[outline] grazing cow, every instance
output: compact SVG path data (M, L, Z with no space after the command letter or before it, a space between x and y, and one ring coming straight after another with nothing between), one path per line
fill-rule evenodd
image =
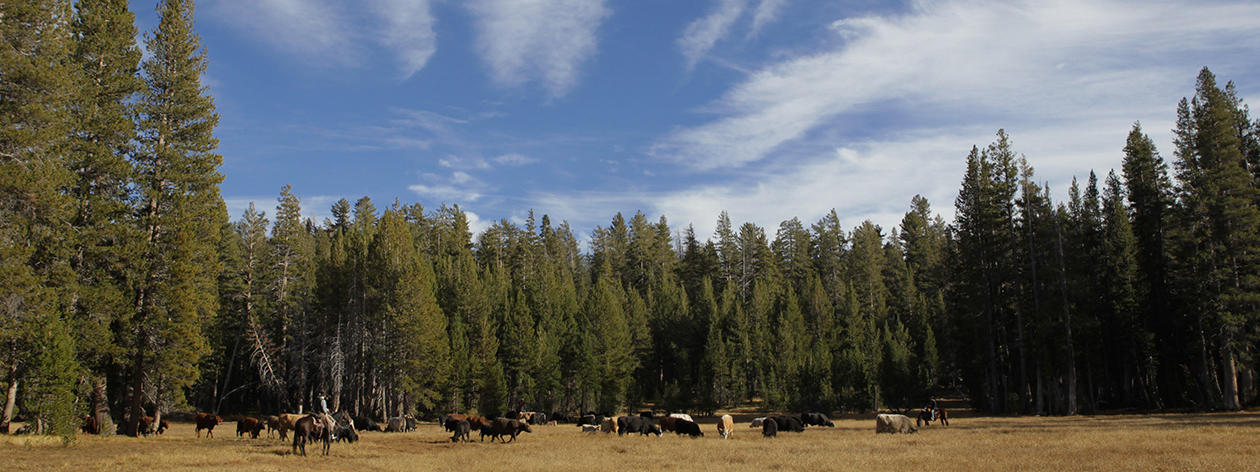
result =
M452 437L452 442L470 442L470 435L471 427L468 420L460 420L455 425L454 435Z
M100 429L96 418L90 415L83 415L81 418L82 422L81 427L82 432L95 435L100 433Z
M916 421L916 427L922 423L928 425L932 423L934 415L944 426L949 426L948 415L947 410L937 408L935 411L928 410L924 410L920 412Z
M900 433L905 434L917 432L917 427L908 416L897 414L878 414L876 420L876 433L891 433L895 434Z
M532 432L528 424L517 420L502 418L495 418L489 427L492 443L496 438L505 443L514 441L518 434L522 432ZM508 435L512 438L505 442L503 438L504 435Z
M155 430L156 434L161 435L169 428L169 423L165 420L161 420L158 424L156 431Z
M654 434L658 437L662 435L662 431L650 419L639 416L624 416L618 418L618 434L621 435L639 432L642 435Z
M802 413L800 419L803 424L809 426L821 426L834 427L834 424L825 414L816 412L812 412L808 413Z
M304 417L304 415L298 414L281 414L279 417L279 434L281 439L283 440L287 439L287 432L294 429L298 420Z
M383 430L375 421L368 417L359 417L354 419L354 423L357 430L371 431L375 431L379 432Z
M763 427L764 420L768 417L759 417L753 419L750 424L750 428L758 428Z
M583 433L587 433L592 434L599 433L600 429L597 425L579 425Z
M697 423L680 418L678 418L675 424L677 434L681 435L686 434L694 438L697 437L703 437L704 434Z
M777 437L778 426L774 418L767 417L763 419L762 425L763 433L763 437Z
M237 421L236 435L241 438L246 433L250 434L251 439L257 439L259 434L265 425L262 422L254 418L246 417Z
M794 417L782 416L775 416L774 418L777 424L779 431L796 432L804 432L804 426L799 419Z
M733 433L734 425L733 417L730 414L722 416L717 424L717 430L723 439L729 439Z
M385 428L384 432L403 432L405 426L405 422L404 418L400 417L395 417L389 419ZM448 420L449 425L451 420ZM461 419L456 421L462 421ZM448 430L450 429L448 426Z
M280 429L280 420L279 416L273 416L268 416L266 420L266 424L268 435L268 439L272 439L272 434Z
M296 454L300 448L302 456L306 456L305 447L306 443L321 439L323 448L322 449L323 455L329 455L330 443L328 432L324 428L324 422L320 417L312 414L302 417L295 422L293 430L294 436L293 453Z
M661 430L665 432L676 432L676 422L680 419L672 416L668 416L666 417L661 417L659 422Z
M213 430L215 426L223 422L222 418L214 414L208 413L196 413L196 431L199 439L201 436L201 430L206 428L207 432L206 438L213 438Z
M673 413L668 415L671 417L681 419L694 422L692 418L689 414L681 413Z

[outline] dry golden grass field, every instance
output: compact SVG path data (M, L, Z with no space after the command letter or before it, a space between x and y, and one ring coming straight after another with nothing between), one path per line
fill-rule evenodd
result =
M69 447L57 438L0 435L0 471L46 470L125 470L155 472L190 470L293 470L326 471L419 470L452 471L529 471L782 470L900 470L964 471L991 470L1170 470L1237 471L1260 470L1260 412L1239 413L997 418L953 418L950 427L934 425L909 435L875 435L873 416L838 419L834 428L809 427L804 433L780 433L778 439L767 439L747 425L750 415L738 415L736 435L730 440L719 439L713 418L697 418L707 436L695 439L668 434L658 437L583 434L573 425L537 426L510 444L473 442L454 445L435 424L421 424L418 431L406 433L363 433L361 441L353 445L333 444L330 456L320 456L318 446L307 446L308 457L292 455L290 441L237 439L234 423L220 424L213 439L197 439L192 423L174 423L164 436L144 438L79 436Z

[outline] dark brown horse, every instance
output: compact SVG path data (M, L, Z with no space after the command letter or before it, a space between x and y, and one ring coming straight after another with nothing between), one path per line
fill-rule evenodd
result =
M296 422L294 426L294 438L293 451L295 455L300 449L303 456L306 456L305 446L308 441L313 442L316 440L322 440L322 451L323 455L328 455L331 441L322 420L315 415L309 415L303 417Z
M932 411L925 409L926 410L921 410L916 421L916 427L925 424L930 425L933 420L932 417ZM935 416L944 426L949 426L948 413L945 409L938 408L934 410L935 412Z

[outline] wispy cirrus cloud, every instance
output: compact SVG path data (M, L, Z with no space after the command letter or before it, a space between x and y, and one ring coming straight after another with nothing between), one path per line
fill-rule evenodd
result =
M598 45L597 29L611 13L603 0L469 0L468 7L476 18L478 36L477 48L483 60L489 66L493 80L503 86L515 87L534 81L539 81L552 97L563 97L577 82L581 65L594 56Z
M676 43L682 53L687 59L687 70L693 69L698 62L706 57L718 42L729 37L740 19L744 17L749 8L749 0L716 0L715 6L709 14L690 23ZM753 10L751 26L748 27L747 38L755 38L764 27L777 20L781 11L787 5L787 0L759 0Z
M431 13L430 0L369 0L366 5L352 5L329 0L218 0L208 5L214 17L241 30L284 53L293 55L306 62L322 66L358 66L367 53L379 47L395 57L401 78L405 79L424 67L436 50L435 20Z
M714 47L718 41L728 36L732 27L743 13L747 6L747 0L718 0L714 10L704 17L696 20L688 25L677 42L679 48L688 61L687 68L689 70Z
M422 197L430 198L442 202L453 203L476 202L483 197L488 187L486 183L462 171L456 171L446 175L441 175L430 173L422 174L425 183L415 184L407 187L413 192Z
M1200 51L1260 42L1260 32L1249 19L1260 15L1260 5L1249 3L1140 2L1067 0L1054 2L993 2L961 1L920 2L909 15L852 17L834 22L836 47L831 51L794 58L760 69L708 107L718 117L706 124L679 129L653 145L653 153L704 170L745 165L762 160L789 144L800 142L827 125L876 113L904 113L919 125L990 123L994 129L1032 119L1050 122L1077 120L1083 115L1125 115L1137 120L1159 105L1202 66L1196 56Z

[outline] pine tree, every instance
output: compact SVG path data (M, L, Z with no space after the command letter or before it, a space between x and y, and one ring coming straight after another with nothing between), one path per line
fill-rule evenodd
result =
M1172 184L1169 178L1167 165L1159 154L1150 138L1142 132L1140 124L1135 124L1128 136L1124 150L1123 172L1129 212L1131 217L1139 282L1137 287L1139 312L1144 313L1148 324L1152 329L1158 351L1156 355L1159 381L1157 386L1159 391L1153 398L1154 402L1181 401L1172 395L1183 382L1176 380L1183 374L1175 367L1182 363L1180 347L1187 344L1179 339L1184 336L1186 324L1172 307L1169 286L1169 266L1167 242L1172 201Z
M1243 333L1254 320L1260 301L1260 214L1253 177L1247 172L1245 141L1238 130L1247 128L1243 108L1230 83L1223 90L1217 86L1215 76L1205 67L1199 75L1194 99L1187 104L1184 98L1178 109L1178 126L1175 132L1177 147L1178 250L1182 288L1188 291L1185 298L1196 319L1199 382L1203 402L1233 410L1241 408L1237 382L1239 353L1243 351ZM1220 368L1219 377L1212 367L1213 362Z
M70 323L92 388L92 413L103 433L113 431L107 395L107 374L122 349L115 340L111 325L126 319L132 312L127 271L118 269L129 265L139 237L132 216L131 192L132 168L127 156L136 137L135 123L131 119L131 103L144 85L138 74L141 55L136 45L135 17L123 0L82 0L75 3L76 14L72 25L74 48L71 55L77 70L77 88L71 111L73 125L69 168L75 171L77 183L69 188L69 194L76 202L72 224L79 235L71 261L78 278L73 296L74 317Z
M70 1L59 0L0 0L0 187L0 314L6 321L0 329L0 339L8 394L0 424L0 431L7 432L22 381L34 389L29 393L52 402L38 401L38 414L48 419L61 418L56 412L67 408L65 392L55 391L64 385L59 377L68 373L45 369L40 366L73 361L74 345L55 352L72 358L48 359L48 329L65 329L66 297L76 278L69 263L75 238L66 222L71 219L73 203L65 190L72 184L73 174L68 170L67 151L72 147L67 137L73 128L70 113L76 83L72 53ZM52 426L58 433L72 429L60 424ZM41 386L50 386L53 391L40 391Z
M145 395L144 380L147 372L162 372L169 383L156 388L176 395L175 401L182 401L182 389L198 379L196 364L205 350L201 329L208 315L216 311L214 280L220 271L215 250L221 224L227 220L218 187L223 177L218 171L223 158L214 152L219 142L212 135L218 120L211 97L199 82L208 62L193 28L193 4L186 0L165 0L159 7L159 24L154 32L146 37L146 48L152 56L142 64L147 87L137 104L141 147L136 157L137 189L141 196L140 223L144 231L134 318L128 329L132 357L130 416L127 431L134 436Z

